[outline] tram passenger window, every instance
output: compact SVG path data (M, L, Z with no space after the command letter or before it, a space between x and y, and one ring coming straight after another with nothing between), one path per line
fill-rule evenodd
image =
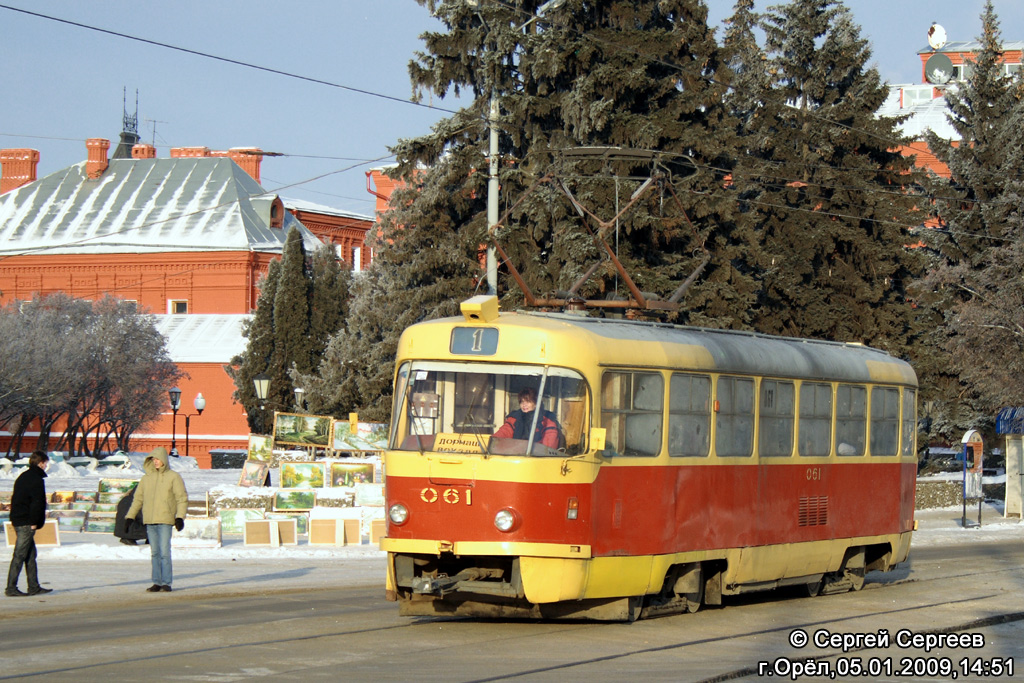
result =
M816 457L826 457L830 455L831 448L832 405L832 387L826 384L804 382L801 386L798 432L798 452L800 456Z
M668 447L670 456L708 456L710 449L710 415L711 381L709 376L674 374L670 378Z
M656 373L606 372L602 379L602 426L606 431L606 447L621 455L653 457L660 453L662 444L662 434L664 391L662 375Z
M720 377L717 383L716 408L716 425L715 448L718 456L733 457L742 457L751 456L753 451L754 415L754 381L748 378Z
M903 389L902 418L902 442L901 455L906 456L910 456L915 454L916 421L916 391L912 389Z
M839 456L853 456L864 455L865 450L866 418L866 390L864 386L844 385L837 386L836 399L836 448Z
M870 451L872 455L885 456L894 456L898 454L899 436L899 391L895 388L873 387L871 393Z
M787 457L792 456L793 446L794 413L795 405L795 388L792 382L772 380L762 380L760 392L759 425L759 455Z

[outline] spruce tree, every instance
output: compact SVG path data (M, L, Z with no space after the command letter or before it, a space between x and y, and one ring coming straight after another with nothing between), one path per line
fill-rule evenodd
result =
M360 370L361 400L380 404L379 378L390 377L395 342L403 326L426 318L457 313L459 301L484 290L481 257L489 236L486 214L489 114L492 97L498 105L502 223L495 236L534 294L543 297L567 290L595 263L601 266L577 291L585 298L625 298L627 289L592 234L598 223L582 221L564 189L604 222L614 217L648 178L656 177L654 187L607 229L605 237L640 290L665 300L693 275L677 320L726 327L747 327L747 312L756 295L753 279L740 265L742 253L752 248L752 234L744 234L727 181L737 136L723 101L725 67L700 0L608 0L584 3L573 0L538 17L539 0L510 4L485 0L417 0L444 23L446 31L424 34L425 49L409 67L416 92L469 94L472 103L422 137L398 142L395 175L407 186L394 194L376 232L374 277L361 292L375 303L359 307L369 315L350 316L343 351L347 363ZM522 303L523 296L503 266L497 290L506 308ZM582 147L617 147L627 151L580 158L576 153ZM386 366L380 368L357 353L362 347Z
M899 133L896 119L876 116L888 92L875 69L866 67L871 53L846 7L836 0L795 0L769 8L761 23L766 35L765 71L770 77L771 93L762 99L766 106L757 110L750 101L736 104L748 107L748 125L743 132L751 153L742 170L746 189L757 186L756 198L748 194L749 205L756 213L763 253L756 264L761 288L753 323L758 330L777 334L865 342L905 356L915 334L914 315L906 288L921 271L919 256L905 246L912 241L908 228L920 220L914 196L905 189L918 178L910 160L900 155L896 148L910 142ZM745 66L755 69L752 59Z
M254 378L261 374L268 374L275 345L274 336L274 302L280 277L280 260L276 259L269 262L267 273L260 282L260 293L251 319L244 323L242 333L248 340L246 350L233 358L224 369L234 382L236 388L232 398L245 407L250 432L257 434L269 434L272 429L273 408L261 410L267 403L259 400L255 393Z
M942 315L935 334L947 354L943 370L950 386L937 410L951 437L966 428L985 425L1002 405L1024 405L1024 392L1018 380L1024 368L1024 287L1019 276L1024 269L1024 228L1020 210L1022 191L1019 170L1024 160L1024 108L1021 79L1003 74L1002 41L998 20L991 2L986 2L981 18L981 50L960 87L946 89L947 117L960 140L946 140L931 132L928 136L929 149L949 167L951 178L935 178L932 189L941 228L926 232L935 260L922 289L932 308Z

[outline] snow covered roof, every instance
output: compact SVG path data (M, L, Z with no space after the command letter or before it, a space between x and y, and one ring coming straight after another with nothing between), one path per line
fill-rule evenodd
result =
M946 115L948 111L945 98L926 99L908 104L909 97L901 97L902 91L911 89L915 91L927 90L930 96L932 85L891 85L888 97L878 112L879 116L895 117L910 114L909 118L899 125L900 132L915 140L922 140L927 129L946 139L959 139L959 135L948 121Z
M281 199L287 209L291 209L313 213L344 217L368 221L373 222L375 217L367 215L351 212L303 200L281 197Z
M245 350L247 341L242 335L242 324L251 317L247 314L186 314L184 315L152 315L157 329L165 337L170 358L174 363L227 363L231 358Z
M257 182L231 159L222 157L181 157L164 159L112 159L99 179L88 179L85 162L81 162L0 196L0 254L23 254L41 252L52 254L146 253L179 251L242 251L281 252L289 228L302 229L306 250L315 250L321 242L287 211L282 229L270 228L270 209L274 196L267 194Z
M984 45L977 40L969 40L967 41L961 41L947 42L938 50L933 50L930 46L926 46L918 50L917 54L944 53L944 54L965 52L972 53L979 53L984 49ZM1024 50L1024 41L1004 41L1001 45L1003 51L1013 51Z

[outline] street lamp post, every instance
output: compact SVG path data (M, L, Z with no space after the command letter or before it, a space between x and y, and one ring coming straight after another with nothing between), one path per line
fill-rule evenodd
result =
M181 390L177 386L168 391L171 407L173 412L172 417L172 432L171 455L177 456L176 445L176 418L180 405Z
M206 399L199 392L194 400L194 406L197 412L194 414L185 414L185 437L186 457L189 457L189 433L190 417L201 415L206 406Z
M252 378L256 395L260 403L261 417L260 426L265 432L265 413L265 401L269 393L270 376L265 373L261 373Z
M303 387L295 387L294 391L296 402L297 407L300 412L304 410L304 405L303 398L305 393Z

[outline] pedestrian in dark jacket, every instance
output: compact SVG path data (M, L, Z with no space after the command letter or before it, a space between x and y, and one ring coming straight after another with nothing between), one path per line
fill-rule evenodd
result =
M120 543L128 545L137 545L137 541L147 539L147 534L143 516L140 512L133 521L126 519L127 513L134 501L134 489L121 498L117 505L115 521L114 535L120 538Z
M172 529L183 530L188 505L186 489L180 475L169 468L167 450L157 446L144 461L144 475L134 490L134 500L124 519L134 521L137 514L141 511L145 521L148 540L151 547L151 556L153 585L146 590L150 592L170 592L172 583L171 540Z
M20 475L14 484L9 518L16 534L16 541L9 570L5 595L12 597L49 593L52 589L44 588L39 584L37 570L37 553L34 537L36 531L44 526L47 505L44 479L49 461L47 454L42 451L35 451L30 455L28 468ZM28 592L23 592L16 587L23 565L26 573Z

